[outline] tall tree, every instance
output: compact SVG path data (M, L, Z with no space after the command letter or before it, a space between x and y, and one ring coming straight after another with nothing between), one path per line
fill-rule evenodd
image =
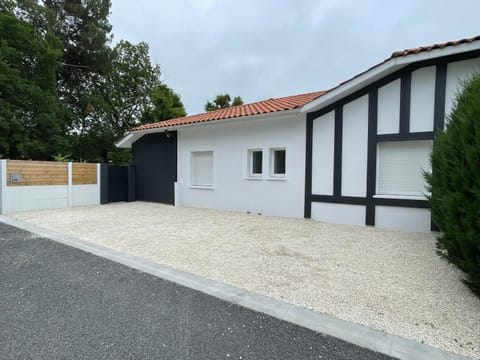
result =
M449 122L445 131L438 136L434 143L431 156L432 174L425 174L430 187L431 195L429 199L432 209L432 217L435 224L439 227L440 233L437 239L437 245L440 255L459 267L466 275L466 282L480 297L480 144L480 73L476 73L470 80L463 84L461 92L457 94L453 111L449 116Z
M160 70L159 66L151 63L149 53L149 46L144 42L134 45L127 41L122 40L114 48L112 54L112 64L111 71L105 76L101 89L101 98L104 104L100 104L99 110L96 115L102 117L108 126L110 126L114 137L118 139L121 137L134 126L140 125L144 112L152 108L152 92L161 84L160 79Z
M44 127L38 127L36 131L51 132L59 141L53 139L35 156L46 158L59 153L72 153L72 158L99 161L107 161L108 154L116 151L113 144L134 126L146 122L157 121L185 115L185 111L178 95L160 81L160 68L150 61L148 44L144 43L133 45L126 41L120 41L114 48L110 48L111 28L108 19L111 0L0 0L0 11L11 15L29 31L33 31L35 36L25 36L24 47L20 49L21 41L12 36L10 40L15 42L13 47L21 52L34 51L38 59L43 59L43 51L55 50L56 57L49 63L50 67L40 70L41 60L33 60L30 67L34 70L16 72L16 59L5 61L1 64L0 81L14 89L10 92L0 88L1 107L0 132L0 150L7 156L13 153L10 147L14 146L16 157L33 157L33 152L25 150L37 146L32 136L23 134L32 133L32 123L43 121ZM4 40L10 37L5 28L0 39L4 57L10 54L11 42ZM46 95L28 94L22 80L29 82L31 93L37 84ZM17 131L9 131L10 140L6 137L2 138L16 121ZM50 104L51 108L45 109L46 104ZM44 118L43 112L50 115Z
M214 100L213 101L213 102L208 101L205 105L205 111L210 112L208 111L213 111L233 106L243 105L243 101L240 96L235 97L232 102L230 95L228 94L218 94Z
M179 95L165 84L160 84L154 88L151 94L151 107L146 109L142 118L142 123L148 123L162 121L175 118L186 116L186 111Z
M100 160L110 158L109 153L117 157L113 144L126 134L131 128L146 122L159 121L174 117L184 116L185 112L179 96L160 81L160 67L152 63L149 54L149 46L144 42L134 45L127 41L120 41L112 51L112 64L110 72L103 77L101 86L98 95L93 102L93 110L90 115L94 119L95 129L89 133L90 142L99 144L95 150L100 156ZM91 158L92 154L87 154L88 148L82 146L79 139L79 148L75 151L76 155L85 158ZM97 137L97 141L91 140Z
M65 146L64 136L65 130L61 123L57 121L59 109L56 90L56 72L61 54L59 41L50 33L40 31L29 24L17 18L4 4L0 13L0 153L5 157L23 159L49 159L52 154L62 151Z
M110 0L17 0L18 14L35 27L45 32L51 31L60 39L62 46L61 66L57 70L57 85L65 119L71 130L75 130L81 134L88 132L92 119L90 115L97 90L103 76L109 72L111 64L111 51L109 44L111 37L111 26L108 20L111 4Z

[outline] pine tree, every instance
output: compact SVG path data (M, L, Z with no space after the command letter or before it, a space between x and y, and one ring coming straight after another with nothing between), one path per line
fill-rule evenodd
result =
M476 292L480 295L480 74L476 74L469 82L465 83L462 92L457 95L455 107L449 118L449 123L444 133L440 134L434 143L431 159L433 174L427 174L426 178L431 190L430 205L431 203L433 221L439 228L440 234L437 240L437 246L440 254L466 273L466 283Z

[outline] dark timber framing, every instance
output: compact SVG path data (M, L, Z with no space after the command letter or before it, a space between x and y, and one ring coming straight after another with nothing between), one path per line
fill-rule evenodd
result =
M365 224L375 226L375 206L389 206L419 208L429 208L428 202L424 200L416 200L392 198L375 197L376 189L377 145L382 142L433 140L436 134L444 128L447 67L448 62L460 61L480 56L480 51L476 51L442 57L411 64L349 95L342 99L319 110L307 113L306 134L305 200L304 213L305 218L311 218L312 203L317 202L356 205L362 205L366 207ZM368 95L368 128L366 197L341 196L342 178L343 106L348 103L365 95ZM315 119L334 110L335 119L334 142L334 154L333 195L324 195L312 194L313 126ZM410 133L411 80L412 72L418 69L430 66L436 66L435 85L433 131ZM378 110L378 89L396 79L400 79L400 103L399 132L392 134L377 134Z
M366 202L366 210L365 221L366 225L375 226L375 204L373 200L376 190L376 163L377 143L378 139L377 134L378 100L378 88L374 88L369 91L368 114L368 124L367 167L367 186L366 193L367 197Z
M339 108L335 110L334 125L334 139L335 137L334 146L334 169L333 174L334 178L333 187L333 196L337 197L341 197L342 173L342 155L343 133L343 108L339 106Z
M434 131L435 135L440 131L444 130L445 114L445 101L446 95L445 91L446 87L447 69L447 63L437 64L436 71L435 91L434 114Z
M400 97L400 115L399 134L395 135L406 136L410 131L410 115L411 93L411 72L407 72L402 75L401 74Z
M312 157L313 135L313 122L314 118L309 114L307 114L306 131L306 151L305 174L305 192L304 215L305 218L311 218L312 189Z

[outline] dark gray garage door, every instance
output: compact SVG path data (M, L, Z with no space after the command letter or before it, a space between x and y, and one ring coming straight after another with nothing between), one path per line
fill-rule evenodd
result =
M145 201L158 202L168 204L174 204L174 185L177 175L177 132L168 132L167 134L163 133L149 134L145 135L132 145L132 163L135 167L135 186L136 200Z

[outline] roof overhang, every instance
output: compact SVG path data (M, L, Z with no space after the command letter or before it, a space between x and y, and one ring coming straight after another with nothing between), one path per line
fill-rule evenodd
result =
M302 114L299 107L298 109L280 111L261 114L239 117L224 119L207 121L181 125L161 127L144 130L130 131L125 137L118 141L115 145L118 148L131 148L132 144L137 141L143 136L147 134L160 133L190 128L210 126L219 124L232 123L240 120L242 121L271 119L274 118L278 120L289 116Z
M389 75L402 68L414 63L446 56L454 55L473 51L480 50L480 40L475 42L462 44L429 51L424 51L417 54L395 57L385 61L377 65L329 91L324 95L303 106L301 112L306 113L319 110L367 86L384 77Z

